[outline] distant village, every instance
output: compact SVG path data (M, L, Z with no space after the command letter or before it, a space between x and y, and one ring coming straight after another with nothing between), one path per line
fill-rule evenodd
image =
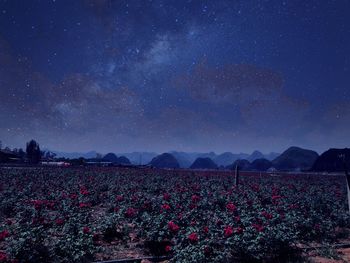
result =
M91 158L87 159L82 157L76 158L71 159L62 157L57 158L55 153L48 151L44 151L40 150L40 145L34 140L32 140L26 144L26 148L24 151L22 148L16 149L18 148L11 149L8 147L3 148L0 140L0 165L3 166L46 166L58 167L79 166L131 166L130 162L127 158L123 157L118 158L114 160L102 157L101 155L97 154L96 158Z

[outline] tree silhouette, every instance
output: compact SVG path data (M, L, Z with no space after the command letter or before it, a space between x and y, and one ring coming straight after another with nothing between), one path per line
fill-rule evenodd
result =
M18 155L22 161L25 157L25 153L21 147L18 151Z
M31 141L27 143L26 148L27 157L29 161L29 163L33 164L37 164L40 162L41 158L41 153L39 145L35 140L31 140Z

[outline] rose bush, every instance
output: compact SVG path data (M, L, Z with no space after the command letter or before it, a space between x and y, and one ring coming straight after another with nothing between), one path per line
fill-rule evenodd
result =
M2 169L0 176L0 262L9 262L86 262L93 261L99 255L100 260L113 258L113 251L128 250L134 242L146 254L171 256L173 262L212 262L239 261L283 261L298 255L297 244L316 242L335 243L340 237L344 239L344 231L337 230L349 228L349 217L347 210L345 179L339 176L309 175L287 175L276 177L243 173L238 187L234 187L234 178L231 172L196 172L192 171L120 168L30 168L26 169Z

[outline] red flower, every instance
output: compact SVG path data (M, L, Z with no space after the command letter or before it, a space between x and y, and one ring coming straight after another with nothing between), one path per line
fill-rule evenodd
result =
M259 192L260 190L260 186L256 184L254 184L254 186L253 184L251 188L256 192Z
M191 201L195 203L200 201L200 196L196 195L192 195L191 199L193 200Z
M56 221L56 225L59 225L60 226L64 224L64 220L62 219L56 219L55 223Z
M167 252L170 252L172 249L170 245L167 245L165 248L166 253Z
M34 206L36 210L40 210L42 208L43 202L42 200L33 200L32 203Z
M169 204L164 204L160 207L165 210L170 210L170 208L171 208Z
M253 224L254 225L252 225L254 229L255 227L255 230L259 232L263 232L264 231L264 227L262 225L258 224Z
M129 218L131 218L135 216L136 216L137 212L137 210L133 208L128 208L125 213L125 216Z
M87 203L79 203L79 208L84 208L91 207L91 204Z
M205 233L208 233L209 231L209 229L206 225L203 229L204 234Z
M190 242L194 243L198 242L199 239L197 234L195 233L191 233L188 237L188 238L190 241Z
M93 241L98 241L99 239L99 235L96 233L94 233L93 236Z
M47 202L47 204L46 204L48 209L49 209L53 210L55 205L55 204L52 200L51 202Z
M273 218L273 215L265 211L264 211L260 214L263 216L267 219L269 220Z
M297 204L293 204L289 205L289 208L292 209L298 209L299 207L299 205Z
M170 196L171 198L170 194L166 193L163 194L163 199L166 201L170 200Z
M10 234L7 230L3 230L5 231L0 232L0 241L6 240L4 239L10 236Z
M90 232L90 228L86 226L83 228L83 233L86 234L88 234Z
M196 205L193 203L192 202L189 206L189 207L191 210L196 208Z
M80 193L83 195L88 195L89 193L89 191L85 188L87 187L83 187L80 189Z
M7 254L3 252L0 251L0 262L5 262L9 259L7 259Z
M239 227L237 227L236 229L235 227L235 232L238 234L242 234L243 232L243 228Z
M179 226L172 221L171 220L168 224L168 226L169 230L173 232L177 232L180 228Z
M231 212L233 212L237 210L236 206L232 203L228 203L226 206L227 210Z
M226 238L231 236L233 233L233 228L230 226L226 226L224 230L224 235Z
M117 197L116 195L116 200L119 202L124 201L124 197L122 195L118 195Z
M279 200L283 197L279 195L273 195L272 198L272 203L274 204L278 204Z
M207 258L208 257L212 254L212 248L208 246L207 245L204 249L204 254Z

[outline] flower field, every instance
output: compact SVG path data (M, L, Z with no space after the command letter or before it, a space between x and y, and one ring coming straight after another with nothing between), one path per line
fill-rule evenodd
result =
M31 168L15 169L0 169L0 262L85 262L132 257L153 256L169 256L171 262L295 262L303 260L300 248L305 245L316 244L333 244L348 238L350 219L347 209L345 178L341 176L307 175L290 175L276 176L242 173L239 186L235 188L233 172L198 172L190 171L122 168Z

